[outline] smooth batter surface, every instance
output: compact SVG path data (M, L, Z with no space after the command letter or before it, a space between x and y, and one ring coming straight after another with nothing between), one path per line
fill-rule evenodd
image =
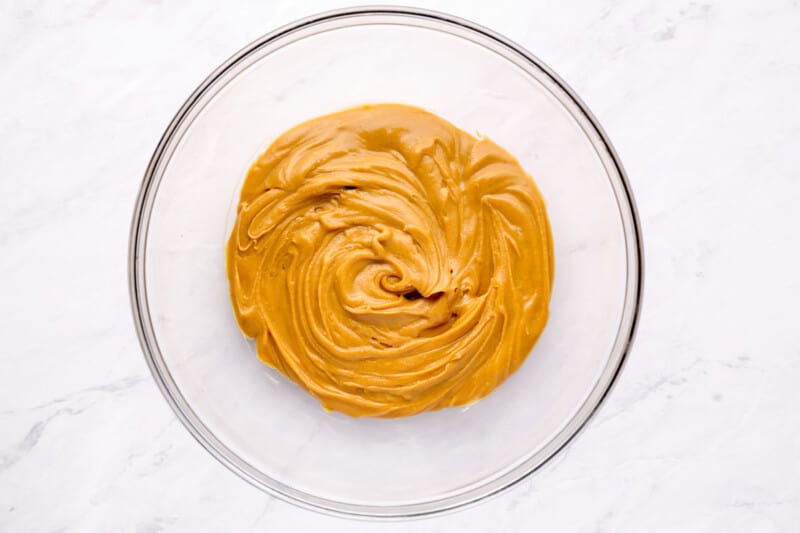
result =
M357 416L397 417L474 402L490 393L522 364L546 324L553 273L552 243L544 203L533 182L511 155L488 139L477 139L439 117L414 107L386 104L355 108L312 120L287 131L253 164L243 185L236 223L227 247L227 264L234 310L243 333L255 339L258 355L320 400L325 408Z

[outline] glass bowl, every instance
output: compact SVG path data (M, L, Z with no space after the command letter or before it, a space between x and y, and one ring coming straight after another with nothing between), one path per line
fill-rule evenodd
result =
M566 445L586 423L609 392L630 349L641 299L642 267L640 232L630 189L615 152L594 118L566 84L526 50L489 30L448 15L412 8L354 8L321 14L284 27L247 46L209 76L180 109L163 136L147 169L133 219L130 249L130 288L135 321L143 351L158 385L181 421L211 454L244 479L276 496L311 509L362 517L412 517L454 509L494 495L532 473ZM235 217L240 188L249 165L281 132L307 119L361 104L396 101L428 109L467 131L488 136L512 153L534 178L547 203L554 243L555 273L548 326L524 365L490 396L466 408L451 408L401 419L357 419L323 410L317 400L258 360L252 343L239 332L230 304L224 251Z

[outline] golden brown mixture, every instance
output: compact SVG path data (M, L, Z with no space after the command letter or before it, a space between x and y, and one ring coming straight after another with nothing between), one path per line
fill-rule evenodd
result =
M511 155L487 138L477 139L440 118L415 107L387 104L355 108L312 120L287 131L253 164L243 185L236 223L227 247L227 266L235 315L244 334L256 339L258 355L320 400L325 408L357 416L399 417L450 406L465 405L486 396L522 364L546 324L553 273L552 243L544 203L533 182Z

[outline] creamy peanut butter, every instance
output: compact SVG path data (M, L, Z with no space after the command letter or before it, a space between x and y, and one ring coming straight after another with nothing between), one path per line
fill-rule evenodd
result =
M490 393L523 363L546 324L553 273L552 243L544 203L533 181L510 154L487 138L476 138L431 113L406 105L386 104L360 107L313 119L284 133L251 166L242 189L237 218L227 249L227 266L234 312L244 335L255 339L259 357L318 398L325 408L357 416L397 417L474 402Z

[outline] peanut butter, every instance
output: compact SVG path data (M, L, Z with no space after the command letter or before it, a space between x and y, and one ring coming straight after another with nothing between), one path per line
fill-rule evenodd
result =
M511 155L487 138L477 139L427 111L395 103L355 108L310 120L281 135L251 166L243 186L235 225L227 247L227 268L234 311L243 334L255 339L258 356L316 397L325 408L356 416L399 417L474 402L490 393L523 363L546 324L553 274L552 242L544 202L534 183Z

